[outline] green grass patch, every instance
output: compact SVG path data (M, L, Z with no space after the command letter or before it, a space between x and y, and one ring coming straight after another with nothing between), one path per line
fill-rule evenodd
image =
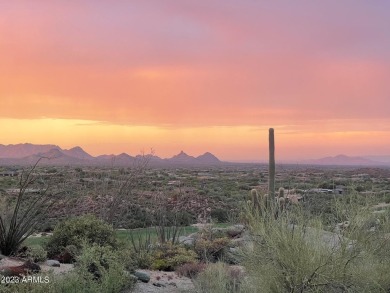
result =
M157 235L156 230L154 227L142 228L127 230L116 230L118 240L129 241L131 236L135 239L145 239L150 236L150 240L153 242L157 240ZM192 233L196 232L199 230L195 227L190 226L186 226L181 228L180 235L188 235Z
M41 237L30 237L25 240L22 245L29 246L39 245L44 246L48 241L50 237L51 236L45 236Z

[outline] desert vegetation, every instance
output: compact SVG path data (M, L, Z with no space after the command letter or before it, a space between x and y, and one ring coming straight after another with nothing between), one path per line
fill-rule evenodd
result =
M390 288L390 220L389 197L390 170L382 168L321 167L309 166L275 166L275 144L273 129L270 133L270 161L268 165L235 164L217 167L158 169L148 168L144 161L133 168L63 167L47 167L36 165L25 171L19 170L20 176L0 178L1 207L3 211L0 217L0 248L3 260L20 260L18 265L0 265L0 272L4 281L1 285L2 292L142 292L143 284L150 284L156 292L180 292L293 292L389 292ZM31 274L49 282L28 282L10 283ZM58 274L55 268L68 266L70 270L63 274ZM180 287L181 280L188 280L186 287Z

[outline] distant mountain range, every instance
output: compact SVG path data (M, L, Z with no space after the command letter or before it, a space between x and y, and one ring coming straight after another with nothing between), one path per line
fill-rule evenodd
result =
M124 153L117 155L102 155L94 157L83 150L81 147L77 146L70 149L63 149L56 145L49 144L41 145L25 143L26 144L4 145L0 144L0 165L32 165L41 157L47 158L40 162L44 165L74 165L107 166L131 166L142 158L140 155L134 156ZM356 156L338 155L333 157L330 156L318 159L307 160L293 163L303 164L318 165L351 166L390 166L390 156ZM157 167L174 166L192 166L215 165L227 164L228 162L222 162L214 155L209 152L207 152L197 157L191 156L182 151L180 153L170 158L162 158L152 155L146 155L149 165Z
M40 158L45 158L41 163L45 165L93 165L126 166L130 166L142 159L141 155L134 156L124 153L117 155L101 155L96 157L92 156L86 152L79 146L69 149L63 149L56 145L38 145L26 143L25 144L7 145L0 144L0 165L29 165L33 164ZM169 166L194 165L198 166L205 165L217 165L223 163L215 156L208 152L196 157L190 156L182 151L171 158L164 159L153 155L146 155L149 165L154 166Z
M349 166L347 165L354 166L379 166L390 165L390 160L383 159L388 157L386 156L379 157L373 156L362 157L356 156L338 155L333 157L332 156L326 157L320 159L308 160L302 162L302 163L316 165L328 165Z

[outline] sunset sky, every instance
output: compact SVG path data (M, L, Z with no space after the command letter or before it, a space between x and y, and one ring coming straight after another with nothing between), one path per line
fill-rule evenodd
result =
M340 154L355 155L390 155L390 1L329 0L325 1L185 0L133 1L70 1L38 0L34 1L0 1L0 144L32 143L53 144L68 148L79 145L92 155L126 152L133 155L153 149L159 157L171 157L182 150L195 157L209 150L222 160L241 161L259 161L267 159L268 127L275 128L277 160L302 160Z

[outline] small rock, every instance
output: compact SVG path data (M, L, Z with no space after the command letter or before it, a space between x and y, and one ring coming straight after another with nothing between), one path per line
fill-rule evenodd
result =
M144 272L137 270L133 273L133 275L138 278L137 279L145 283L148 283L150 280L150 275Z
M237 224L233 226L236 230L237 229L244 231L242 230L245 230L245 226L241 224Z
M51 267L60 267L60 262L57 260L47 260L46 262L46 266L47 265Z
M165 285L161 283L157 282L154 282L153 285L157 287L165 287Z
M182 244L190 246L194 245L194 240L195 242L194 238L187 236L180 236L178 240L179 243Z
M0 260L4 259L5 258L7 257L1 254L0 255Z

